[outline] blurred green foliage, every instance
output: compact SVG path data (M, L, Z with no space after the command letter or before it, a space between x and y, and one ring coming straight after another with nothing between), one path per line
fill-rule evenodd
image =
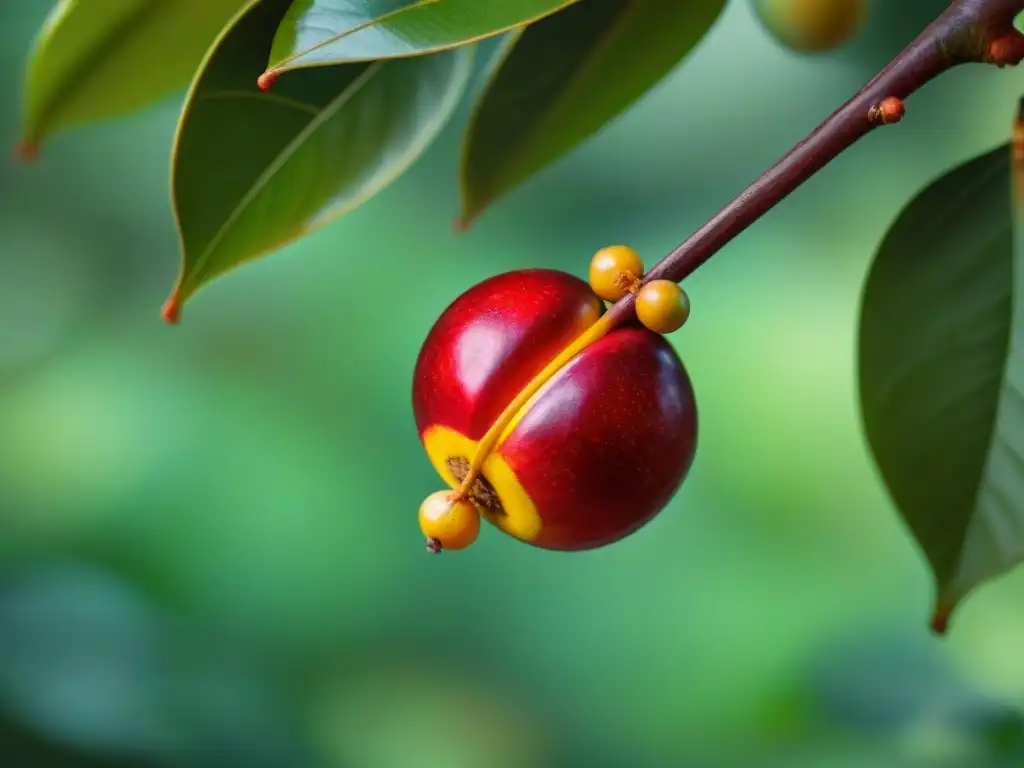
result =
M33 168L0 161L0 764L6 766L447 768L679 766L1011 766L1023 761L1020 703L1024 702L1024 573L1003 579L964 605L947 642L934 641L924 629L933 593L924 561L884 493L860 434L853 373L858 297L871 253L902 203L942 170L1005 140L1021 85L1019 74L972 67L951 73L913 99L900 128L879 132L849 151L688 281L695 316L675 341L694 379L702 415L702 443L691 478L669 509L640 533L605 550L569 555L533 550L487 529L467 552L435 559L424 554L414 510L438 483L416 439L408 398L417 348L440 310L464 288L500 270L543 265L584 275L591 252L610 242L630 242L651 262L698 226L877 70L905 40L944 0L879 3L863 37L845 50L815 59L786 54L761 32L745 2L734 0L711 35L673 76L604 133L517 192L467 236L450 231L459 205L453 161L465 112L410 173L363 210L202 293L179 329L163 327L157 312L178 267L167 193L168 151L180 97L132 118L55 137ZM16 143L23 58L47 7L21 2L0 9L0 142Z

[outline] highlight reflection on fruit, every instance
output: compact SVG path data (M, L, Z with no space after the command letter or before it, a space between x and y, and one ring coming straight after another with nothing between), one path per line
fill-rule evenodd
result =
M439 531L458 544L475 539L475 531L461 531L459 521L472 528L473 522L463 503L468 498L484 518L504 532L537 547L560 550L588 550L620 540L648 522L669 502L684 480L696 452L697 412L690 380L672 346L656 332L632 325L611 330L602 322L603 304L587 283L563 272L539 269L511 272L487 279L462 294L442 313L423 345L414 373L413 403L418 432L433 466L456 494L432 495L420 510L420 521L432 552L445 548Z

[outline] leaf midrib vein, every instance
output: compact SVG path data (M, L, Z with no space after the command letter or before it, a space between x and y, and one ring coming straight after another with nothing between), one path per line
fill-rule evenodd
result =
M315 45L287 57L270 68L280 72L296 69L321 66L334 60L326 58L313 63L305 64L299 61L311 53L351 35L390 20L403 14L445 0L417 0L409 5L381 15L369 21L357 25ZM538 22L563 10L582 0L562 0L553 9L516 23L462 40L456 43L416 49L396 55L383 57L389 59L408 58L436 53L472 44L516 30ZM343 57L333 63L354 63L377 60L373 58L361 57ZM478 0L483 3L491 0Z
M331 100L296 136L291 139L273 161L256 180L251 188L242 198L197 259L190 275L190 282L195 282L201 275L204 268L219 244L259 194L287 162L297 149L329 119L360 91L383 67L386 62L380 61L372 64L348 85L336 98Z
M240 89L238 90L227 90L217 91L202 95L199 99L212 101L221 100L243 100L247 99L264 101L295 109L315 117L320 113L320 108L315 105L299 100L273 93L257 93Z
M977 502L983 487L996 488L989 480L990 466L996 444L1003 441L1000 435L999 422L1008 387L1013 390L1014 386L1007 374L1008 362L1020 341L1015 330L1018 300L1011 289L1011 310L1006 345L1002 358L1004 362L1000 377L999 389L996 398L995 416L987 442L987 450L974 494L974 501L955 556L945 580L945 585L951 585L957 582L978 513ZM1003 165L994 163L979 179L976 183L969 186L970 190L975 190L1003 170ZM1011 265L1011 280L1015 279L1016 272L1020 269L1021 257L1019 251L1020 246L1014 241ZM988 247L1002 234L997 231L990 239ZM1009 158L1009 146L1002 148ZM1011 189L1007 188L1006 194L1011 196ZM1012 217L1009 225L1013 228ZM963 193L959 197L963 199Z

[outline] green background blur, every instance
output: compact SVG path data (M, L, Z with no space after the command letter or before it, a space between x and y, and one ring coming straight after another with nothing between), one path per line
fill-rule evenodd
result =
M867 79L949 0L876 3L870 26L854 45L814 60L784 52L761 32L743 0L734 0L714 30L677 72L609 129L494 209L467 235L455 236L457 139L466 110L408 175L352 216L203 290L173 330L157 314L176 273L178 256L167 191L169 148L180 96L128 119L57 136L32 168L0 163L0 766L238 766L242 768L482 768L682 766L1024 765L1024 570L984 589L962 608L945 643L925 631L933 594L926 563L890 504L866 450L858 419L854 353L859 291L875 245L908 196L950 165L1006 140L1024 77L975 66L952 73L912 99L905 120L852 148L687 281L695 316L673 339L695 381L701 412L701 447L689 481L668 509L639 534L601 551L569 555L533 550L488 528L465 554L427 556L415 518L419 501L440 485L418 443L411 414L410 377L419 346L437 315L462 290L498 271L548 265L583 276L594 249L627 241L653 262L708 218ZM21 1L0 8L0 145L16 143L24 56L50 4Z

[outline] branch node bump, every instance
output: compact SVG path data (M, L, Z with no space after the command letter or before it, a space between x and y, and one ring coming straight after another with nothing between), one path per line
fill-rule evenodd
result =
M868 116L869 121L873 123L882 125L896 123L900 121L905 113L905 106L902 100L894 97L888 97L883 100L869 109Z
M1014 31L995 38L990 43L986 58L988 63L992 63L1001 68L1008 66L1015 66L1024 60L1024 34Z

